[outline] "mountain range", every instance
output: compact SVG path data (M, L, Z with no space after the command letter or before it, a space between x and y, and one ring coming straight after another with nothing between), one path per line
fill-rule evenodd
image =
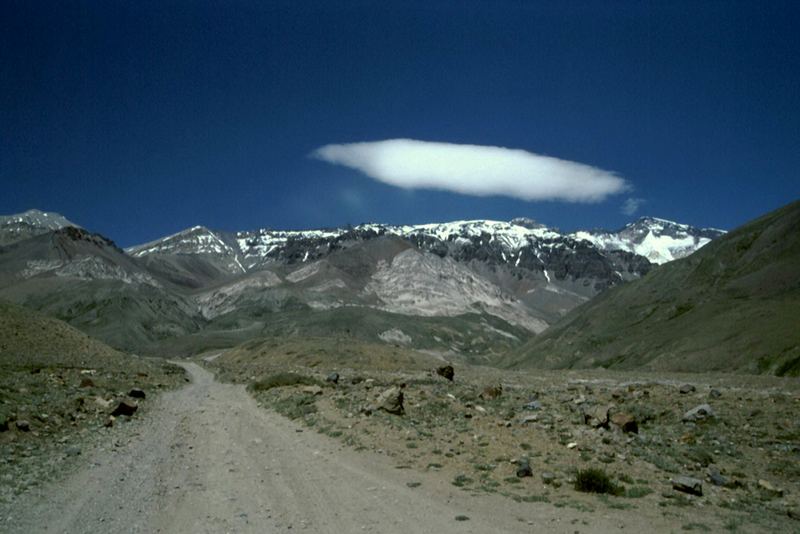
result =
M594 231L563 233L525 218L506 222L481 220L407 226L364 224L354 227L301 231L263 230L229 233L197 226L152 242L122 250L109 239L76 226L59 214L32 211L0 218L0 297L60 318L118 348L145 353L169 350L181 353L226 346L259 336L309 332L356 336L372 342L393 343L455 357L486 357L518 346L533 335L542 332L575 307L611 287L640 278L658 265L690 254L725 232L693 227L654 218L641 218L616 232Z

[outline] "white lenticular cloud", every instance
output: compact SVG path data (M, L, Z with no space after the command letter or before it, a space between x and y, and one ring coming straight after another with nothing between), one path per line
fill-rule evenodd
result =
M376 180L395 186L410 189L428 189L445 190L467 195L482 196L502 195L528 201L541 200L560 200L570 202L600 202L608 196L631 189L627 182L613 173L584 164L536 154L523 150L489 146L456 144L405 139L392 139L383 141L325 145L312 152L310 156L330 163L353 168Z

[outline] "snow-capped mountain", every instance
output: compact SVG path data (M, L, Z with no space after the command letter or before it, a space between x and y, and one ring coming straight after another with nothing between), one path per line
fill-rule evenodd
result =
M697 228L687 225L653 217L643 217L628 225L616 232L597 231L593 232L579 231L570 235L576 239L584 239L604 250L625 250L645 257L653 263L661 264L690 255L713 239L725 235L725 231L712 228Z
M45 212L36 209L32 209L23 213L7 216L0 216L0 245L6 245L65 227L71 226L76 227L78 226L59 214L55 213Z
M381 320L427 331L434 325L445 330L431 336L437 347L458 352L472 339L518 342L527 335L541 332L572 309L610 287L645 275L655 264L688 254L721 233L645 217L618 231L564 233L526 218L506 221L472 220L416 225L365 224L344 228L290 231L265 229L238 233L221 232L198 226L122 251L106 238L74 227L60 215L30 212L0 219L16 242L13 246L0 246L0 297L51 312L127 348L150 348L167 339L209 331L215 339L249 339L283 317L310 317L338 310L370 310L367 316L383 313ZM444 318L452 318L465 328L458 343L446 340ZM20 238L19 227L34 235Z

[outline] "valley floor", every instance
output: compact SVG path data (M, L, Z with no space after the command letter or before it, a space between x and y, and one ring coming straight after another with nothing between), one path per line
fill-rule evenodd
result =
M274 413L260 408L244 387L217 382L210 373L191 363L184 364L193 382L181 390L163 393L127 442L115 448L96 448L83 455L80 467L65 479L25 493L1 511L0 530L7 532L275 532L298 531L339 533L346 532L592 532L653 529L670 530L663 518L641 514L589 514L574 510L558 509L544 503L518 503L493 495L474 497L435 475L396 469L389 458L345 449L339 441L303 428Z

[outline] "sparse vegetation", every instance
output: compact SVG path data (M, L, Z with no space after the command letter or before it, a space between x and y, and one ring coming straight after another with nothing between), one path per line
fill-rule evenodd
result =
M579 470L576 475L575 488L577 491L593 493L619 495L623 493L620 487L614 484L612 480L606 472L598 468L589 468L587 469Z

